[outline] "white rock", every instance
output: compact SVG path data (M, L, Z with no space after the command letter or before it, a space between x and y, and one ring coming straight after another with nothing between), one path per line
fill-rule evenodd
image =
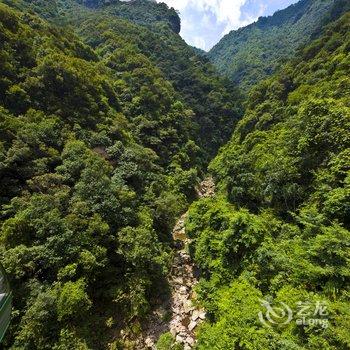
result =
M192 347L193 347L195 343L195 339L192 337L187 337L186 339L186 343L188 344Z
M187 288L184 286L182 286L179 290L179 291L182 295L187 294Z
M182 277L178 277L173 280L175 284L182 285L183 283L184 282Z
M176 330L178 334L186 334L186 330L187 331L185 327L181 324L179 324L178 326L177 324Z
M154 342L149 336L147 339L146 337L145 344L148 348L152 348L154 344Z
M200 315L200 311L198 310L194 310L191 318L192 321L196 321L199 317Z
M192 320L188 327L189 332L190 331L194 330L197 326L197 322L193 321Z
M202 320L205 320L206 316L206 312L205 311L201 311L199 314L199 318Z
M194 310L194 306L193 306L191 301L190 300L186 300L183 305L184 312L187 314Z
M175 338L177 334L177 333L176 329L171 327L170 330L171 335Z
M176 337L176 342L180 343L184 343L185 342L185 338L181 335L179 333Z

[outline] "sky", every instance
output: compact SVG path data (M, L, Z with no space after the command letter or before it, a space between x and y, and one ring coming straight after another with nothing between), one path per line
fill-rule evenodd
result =
M247 25L257 20L259 16L267 16L272 14L277 10L285 8L291 4L297 2L297 0L156 0L159 2L163 2L167 3L169 7L173 7L180 12L182 26L181 35L186 41L189 44L207 51L213 46L226 34L233 30Z

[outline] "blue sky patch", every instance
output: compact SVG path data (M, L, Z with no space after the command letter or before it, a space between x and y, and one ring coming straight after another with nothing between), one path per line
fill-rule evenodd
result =
M297 2L297 0L160 0L157 2L164 2L178 10L182 21L182 29L181 34L188 44L198 47L207 51L213 46L226 34L233 30L247 25L257 20L259 16L267 16L272 14L277 10L285 8L291 4Z

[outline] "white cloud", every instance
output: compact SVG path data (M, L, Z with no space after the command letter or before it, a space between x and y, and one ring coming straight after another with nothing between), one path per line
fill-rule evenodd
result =
M194 46L203 50L205 50L207 47L205 39L202 37L194 37L193 36L192 41L193 46Z
M181 36L191 45L199 47L205 50L209 50L214 45L226 34L231 31L250 24L255 21L262 15L269 15L280 9L284 8L300 0L151 0L149 1L163 2L179 11L181 19ZM120 0L123 1L132 1L130 0Z
M208 50L212 46L224 35L230 31L241 27L247 25L257 19L256 17L247 16L246 14L242 15L242 7L250 0L156 0L159 2L165 2L168 6L180 11L180 15L182 20L182 29L181 34L189 44Z
M241 8L248 0L159 0L159 2L163 2L167 3L171 7L173 7L181 12L189 8L195 9L204 13L209 12L213 13L217 19L218 23L225 24L225 30L229 30L236 29L247 24L247 20L242 20Z

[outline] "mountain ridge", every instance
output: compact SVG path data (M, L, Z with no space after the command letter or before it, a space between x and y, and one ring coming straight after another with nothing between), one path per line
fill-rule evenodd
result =
M324 29L322 35L295 53L295 57L286 63L272 76L256 85L251 91L247 99L245 114L234 129L232 137L210 164L209 169L216 182L217 194L214 199L202 199L191 205L186 228L192 243L190 250L203 277L197 288L200 300L208 312L208 319L199 332L197 350L241 348L257 350L276 349L291 350L348 349L350 342L349 326L350 242L350 110L349 105L350 77L350 11L337 20L328 24ZM280 323L268 316L269 309L276 310L282 305L295 317L290 320L283 318ZM298 321L300 305L308 305L310 312L305 314L303 322ZM317 303L322 303L327 311L321 315L317 312Z
M258 81L267 77L276 71L282 61L292 57L291 53L299 47L309 42L314 34L319 30L324 18L331 10L336 0L302 0L297 3L291 5L286 9L278 11L273 15L268 17L260 17L258 21L238 30L230 32L217 44L209 51L208 56L211 61L217 68L219 72L227 76L236 84L237 84L246 92Z
M221 76L207 58L184 42L178 33L178 17L172 25L174 12L165 5L138 0L132 3L61 0L4 0L0 5L0 259L8 274L13 292L13 318L1 348L8 349L53 350L131 350L148 347L163 350L188 348L199 349L290 350L349 349L350 233L350 106L350 13L340 16L350 4L348 0L335 0L339 7L319 8L327 16L318 16L321 29L304 47L293 41L301 33L286 30L287 21L298 23L311 0L303 0L299 13L277 15L267 45L277 40L276 30L281 27L291 42L293 58L266 68L261 60L252 63L265 74L258 76L246 66L248 83L253 76L260 81L243 97L233 82ZM325 300L329 313L320 322L301 326L294 322L266 327L257 316L265 312L261 299L287 304L297 316L299 302L310 302L316 306ZM150 318L170 327L146 330ZM191 257L197 268L180 275L180 268L192 269ZM257 33L270 24L261 19ZM256 48L254 39L249 53L254 57ZM192 288L199 272L200 277L194 294ZM329 0L313 0L315 4L329 4ZM210 176L197 188L208 170ZM198 198L206 188L208 198ZM303 23L318 10L314 7ZM188 303L191 297L196 298L195 306ZM271 46L259 48L268 54ZM171 291L176 298L171 304Z

